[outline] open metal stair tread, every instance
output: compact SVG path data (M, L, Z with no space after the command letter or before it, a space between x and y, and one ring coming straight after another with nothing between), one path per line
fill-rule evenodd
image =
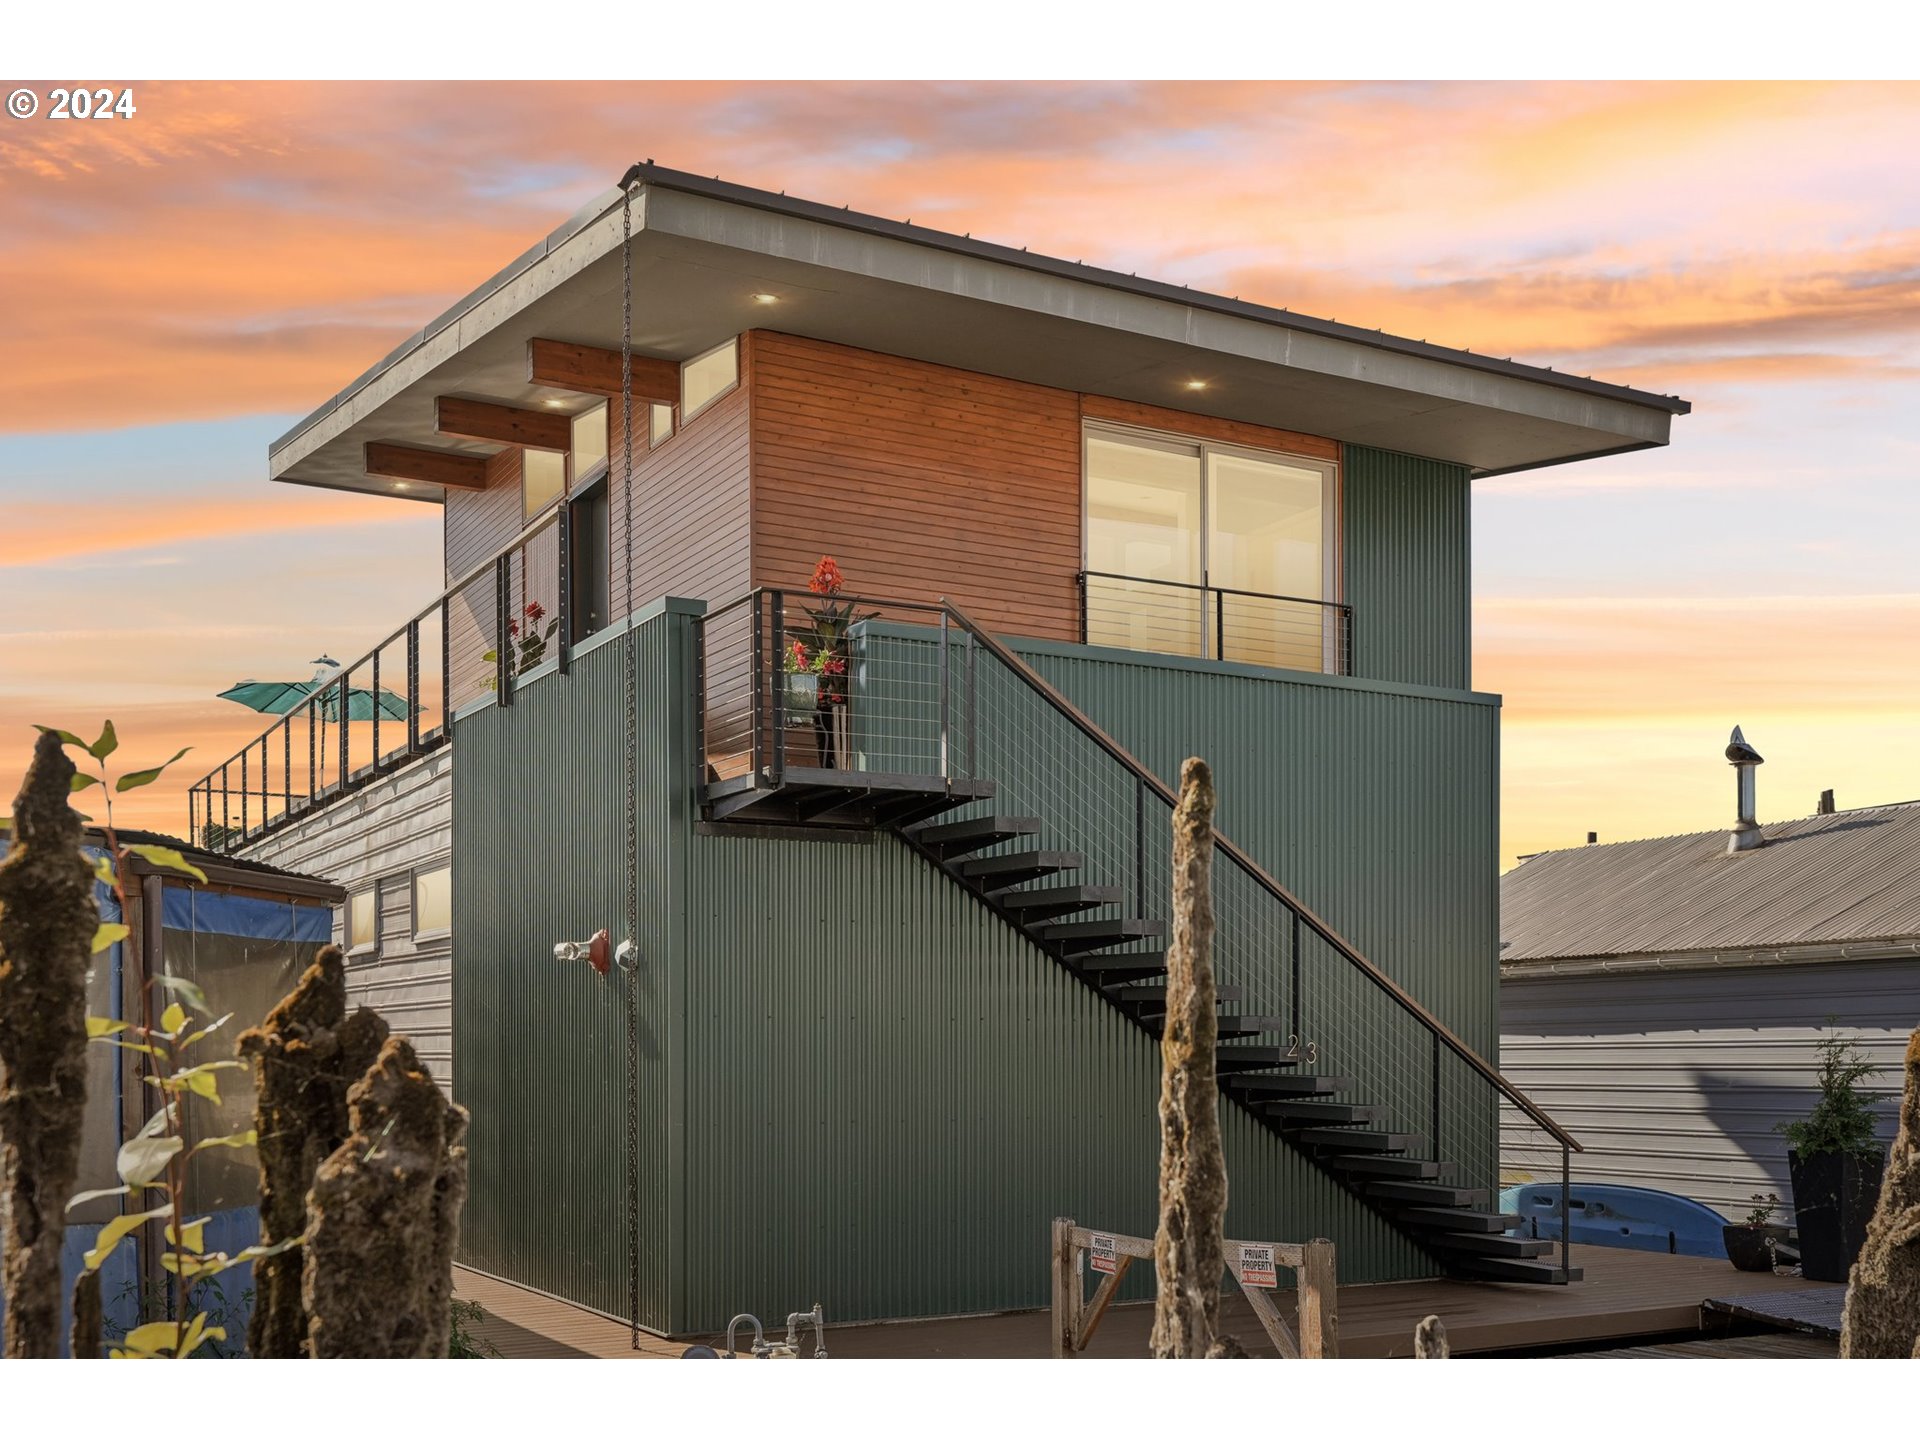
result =
M778 779L767 773L743 775L705 785L702 797L710 820L791 825L817 825L827 828L877 828L911 825L943 812L992 798L997 786L990 780L946 780L926 775L795 767L784 771Z
M999 897L999 904L1016 915L1024 924L1029 918L1039 922L1055 916L1120 902L1124 893L1121 887L1101 885L1066 885L1053 887L1011 891Z
M1039 832L1041 821L1036 817L995 815L958 821L929 823L916 826L909 832L913 841L937 850L942 858L948 859Z
M1498 1232L1492 1233L1445 1229L1438 1229L1424 1236L1421 1243L1432 1249L1472 1256L1476 1261L1485 1256L1495 1256L1517 1259L1534 1259L1554 1253L1558 1244L1557 1240L1531 1238Z
M1292 1131L1290 1137L1301 1143L1340 1150L1387 1153L1424 1148L1426 1137L1416 1134L1345 1128L1307 1128Z
M1078 869L1084 862L1083 854L1067 851L1022 851L1008 854L954 862L952 868L964 879L976 882L986 889L1007 889L1043 876Z
M1437 1208L1477 1209L1490 1203L1489 1190L1420 1182L1381 1180L1368 1182L1361 1186L1366 1196L1394 1205L1416 1205Z
M1223 1079L1222 1086L1251 1102L1273 1098L1329 1095L1344 1092L1352 1083L1350 1077L1292 1074L1261 1075L1257 1074L1238 1074Z
M1303 1097L1267 1099L1251 1093L1246 1101L1263 1114L1278 1120L1297 1120L1319 1125L1362 1125L1372 1123L1380 1117L1379 1106L1319 1100ZM1298 1138L1297 1130L1290 1138Z
M1216 1072L1226 1074L1241 1070L1255 1070L1297 1065L1302 1058L1300 1054L1279 1046L1233 1045L1221 1048L1216 1054Z
M1042 943L1058 947L1068 952L1107 948L1136 941L1161 938L1168 929L1164 921L1136 918L1062 921L1031 926L1029 931Z
M1404 1223L1434 1229L1477 1231L1485 1233L1495 1233L1517 1227L1522 1223L1522 1217L1494 1212L1449 1208L1408 1207L1397 1211L1397 1218Z
M1145 1015L1165 1014L1168 991L1165 983L1134 982L1113 988L1109 993L1115 1001L1133 1008ZM1216 999L1220 1003L1237 1002L1244 997L1243 986L1217 986Z
M1104 988L1137 981L1154 976L1164 977L1166 970L1166 957L1164 951L1127 951L1114 953L1097 953L1077 955L1069 962L1075 971Z
M1366 1176L1430 1179L1449 1178L1457 1168L1453 1162L1389 1156L1337 1153L1326 1156L1326 1163L1335 1170Z

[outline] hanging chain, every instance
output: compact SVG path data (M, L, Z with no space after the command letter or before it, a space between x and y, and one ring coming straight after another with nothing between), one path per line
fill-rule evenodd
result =
M632 963L627 970L626 1063L626 1213L628 1246L628 1298L631 1349L640 1349L640 1277L638 1007L639 1003L637 794L638 744L636 630L633 625L633 516L634 468L632 359L633 307L631 183L623 186L621 386L624 460L623 464L624 622L628 627L624 642L625 776L624 922Z

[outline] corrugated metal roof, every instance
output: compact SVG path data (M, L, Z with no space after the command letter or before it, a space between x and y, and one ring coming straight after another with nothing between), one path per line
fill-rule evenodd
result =
M1583 957L1768 949L1785 946L1863 942L1920 937L1920 801L1820 815L1763 826L1766 844L1755 850L1728 856L1725 830L1547 852L1531 858L1502 878L1500 963Z

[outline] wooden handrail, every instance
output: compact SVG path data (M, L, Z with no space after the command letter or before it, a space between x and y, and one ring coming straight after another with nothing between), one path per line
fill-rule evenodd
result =
M1295 915L1343 958L1548 1133L1571 1150L1584 1152L1584 1147L1414 997L1352 946L1240 847L1216 830L1214 845L1255 882ZM942 603L957 623L1058 713L1123 766L1171 808L1177 808L1178 796L1125 748L1001 641L984 630L953 602L943 597Z

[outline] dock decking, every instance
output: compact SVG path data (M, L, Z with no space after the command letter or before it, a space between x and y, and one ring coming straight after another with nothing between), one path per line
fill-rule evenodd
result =
M1844 1288L1791 1276L1736 1271L1726 1262L1580 1245L1574 1258L1586 1279L1567 1288L1438 1280L1340 1287L1338 1294L1340 1349L1345 1358L1407 1355L1414 1326L1429 1313L1443 1318L1455 1355L1662 1337L1698 1330L1703 1302L1764 1296L1833 1300ZM480 1302L490 1315L481 1332L507 1357L676 1358L687 1343L642 1336L643 1350L635 1357L624 1324L461 1267L456 1271L456 1294ZM833 1326L829 1308L828 1344L835 1358L1043 1358L1048 1354L1047 1315L1041 1310L923 1321ZM1089 1357L1144 1357L1152 1307L1114 1306L1086 1352ZM1271 1353L1246 1302L1236 1293L1223 1297L1223 1324L1256 1354ZM760 1317L772 1330L785 1317ZM1282 1298L1282 1314L1291 1314L1290 1296Z

